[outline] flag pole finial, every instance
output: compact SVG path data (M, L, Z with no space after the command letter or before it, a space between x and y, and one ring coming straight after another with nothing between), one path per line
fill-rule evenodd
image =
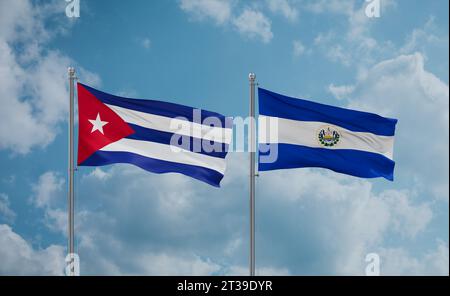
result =
M75 75L75 68L73 67L68 67L68 73L70 77L74 77Z

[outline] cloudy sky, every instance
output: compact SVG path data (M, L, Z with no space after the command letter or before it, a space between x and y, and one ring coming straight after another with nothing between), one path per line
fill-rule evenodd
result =
M67 135L68 99L67 66L75 65L80 81L110 93L132 97L164 100L215 111L231 116L245 116L248 111L248 72L255 71L260 86L274 91L319 102L368 111L399 119L395 147L395 183L383 179L367 180L342 175L321 169L305 169L265 172L257 179L256 262L258 274L281 275L364 275L367 253L378 253L381 259L381 275L440 275L449 273L449 21L447 0L382 0L381 18L371 19L364 14L365 1L359 0L241 0L105 1L81 0L81 18L70 19L65 16L65 1L0 0L0 274L63 274L66 249ZM248 274L248 211L247 156L241 152L228 155L228 168L220 189L180 175L154 175L129 165L117 165L99 168L79 168L76 175L76 249L81 257L81 274L209 275Z

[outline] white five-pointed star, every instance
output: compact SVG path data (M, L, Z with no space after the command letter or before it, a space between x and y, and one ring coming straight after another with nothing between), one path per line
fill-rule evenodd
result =
M92 133L97 130L103 134L104 134L103 130L103 126L109 123L105 121L101 121L100 115L98 112L96 119L94 120L88 119L89 121L93 126L91 132Z

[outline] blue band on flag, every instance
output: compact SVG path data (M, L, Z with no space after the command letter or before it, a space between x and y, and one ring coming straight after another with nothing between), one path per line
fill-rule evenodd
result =
M204 148L207 147L208 143L215 143L212 141L186 136L182 136L184 141L189 141L188 147L182 147L180 142L175 146L197 153L208 155L213 157L224 158L226 157L228 150L228 145L224 143L220 143L216 142L213 147L217 147L219 151L205 151ZM171 140L175 133L172 133L151 129L128 123L135 133L126 137L126 138L144 141L148 141L171 145ZM187 143L183 143L184 145Z
M259 107L259 114L268 116L284 118L302 121L313 121L329 123L356 132L367 132L384 136L394 136L397 119L386 118L375 114L336 107L322 104L301 99L293 98L278 94L258 87Z
M125 98L112 95L95 89L83 84L79 83L95 96L98 99L104 103L138 111L172 118L178 117L182 117L194 123L194 117L193 110L201 110L201 118L195 121L200 124L208 117L213 117L220 120L222 128L232 128L232 118L222 115L218 113L190 107L178 104L160 101Z
M393 174L395 162L387 158L380 154L356 150L342 149L333 150L324 148L315 148L297 145L287 144L278 144L278 158L272 163L261 163L261 156L269 155L271 153L267 147L268 144L259 144L259 170L263 171L292 168L315 167L326 168L338 172L364 178L368 178L383 177L393 182Z
M202 181L216 187L220 187L220 182L224 176L217 171L202 167L184 164L155 159L128 152L121 152L101 151L97 151L81 164L83 166L100 166L118 163L127 163L135 165L150 172L159 174L166 173L180 173Z

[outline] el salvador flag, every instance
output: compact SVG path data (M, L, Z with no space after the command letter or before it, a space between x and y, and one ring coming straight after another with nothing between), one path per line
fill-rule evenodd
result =
M152 100L129 99L108 94L82 84L77 83L78 97L79 130L78 145L78 166L99 166L117 163L129 163L154 173L167 173L171 172L180 173L218 187L224 175L226 165L225 158L232 138L231 119L220 114L172 103Z
M312 167L326 168L341 173L364 178L383 177L392 181L394 168L393 153L394 137L397 120L383 117L375 114L336 107L284 96L264 89L258 88L259 104L259 171L295 168Z

